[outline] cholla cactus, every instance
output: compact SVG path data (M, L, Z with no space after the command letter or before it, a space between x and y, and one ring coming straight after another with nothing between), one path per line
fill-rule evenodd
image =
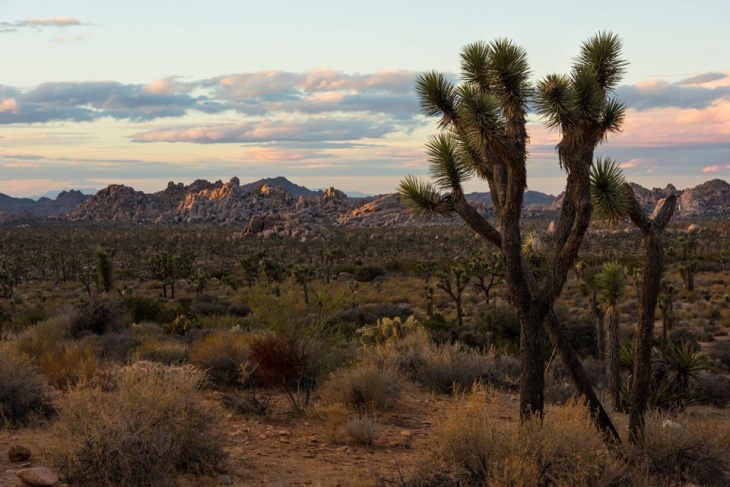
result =
M360 339L361 344L365 347L373 346L386 343L392 341L398 340L418 330L423 330L422 326L412 315L404 322L398 317L392 318L385 318L378 320L376 324L362 329L362 333Z

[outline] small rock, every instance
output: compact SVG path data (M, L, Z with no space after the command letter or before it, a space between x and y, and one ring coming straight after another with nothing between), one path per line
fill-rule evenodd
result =
M265 434L259 434L257 438L261 440L263 440L267 439L267 435Z
M412 435L412 431L408 430L402 430L398 433L402 436L405 437L411 437Z
M8 451L8 457L11 462L24 462L30 459L31 455L31 451L27 448L23 446L19 445L12 445Z
M36 487L54 487L58 482L58 478L56 474L49 469L44 467L35 467L20 470L16 474L22 481L29 485Z
M287 430L281 430L277 433L281 436L291 436L291 431Z

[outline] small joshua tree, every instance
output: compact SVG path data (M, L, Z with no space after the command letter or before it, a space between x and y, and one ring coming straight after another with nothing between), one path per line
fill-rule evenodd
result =
M622 385L619 363L619 322L620 316L618 305L625 291L626 285L626 271L620 263L613 261L605 264L602 270L595 278L600 306L608 322L606 338L606 371L608 379L609 392L614 411L624 411L623 402L621 397Z

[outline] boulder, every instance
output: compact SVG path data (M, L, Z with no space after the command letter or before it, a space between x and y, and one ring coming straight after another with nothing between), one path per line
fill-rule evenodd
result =
M54 472L47 468L43 467L34 467L20 470L15 474L26 484L35 487L53 487L57 485L59 481L58 477Z
M30 459L31 455L31 451L27 448L21 445L11 445L8 451L8 457L11 462L24 462Z

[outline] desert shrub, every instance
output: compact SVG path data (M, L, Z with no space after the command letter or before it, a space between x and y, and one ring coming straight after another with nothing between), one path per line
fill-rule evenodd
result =
M478 351L465 349L458 344L444 344L429 349L425 355L423 365L417 373L412 375L413 379L429 389L444 393L451 393L455 391L468 389L476 382L495 384L503 380L496 354L485 354Z
M7 425L13 427L25 425L38 418L49 417L54 411L50 390L43 376L37 372L28 356L20 352L10 344L0 344L0 426Z
M628 453L637 466L636 470L646 478L652 478L660 481L664 485L680 485L725 486L730 483L727 473L730 466L730 459L727 454L730 443L730 426L727 421L720 418L701 417L697 418L687 415L669 417L655 413L647 417L644 446L640 449L628 447Z
M267 332L252 337L249 344L250 356L250 363L253 368L253 378L261 381L264 387L271 388L283 388L295 410L299 410L303 406L308 405L311 393L319 377L319 371L316 366L317 362L290 337L282 334Z
M327 403L341 403L360 411L372 412L391 408L395 406L403 390L403 376L393 368L387 367L379 367L369 361L363 361L350 368L338 371L324 384L321 393L323 401Z
M390 303L380 303L376 304L367 304L345 309L338 312L327 322L328 326L337 330L345 332L349 336L353 335L357 328L372 324L385 317L395 318L397 317L404 321L412 314L412 309L406 308Z
M540 485L572 486L577 485L611 485L611 481L622 476L624 467L614 459L591 423L586 408L574 403L550 410L546 416L544 424L538 420L523 424L519 430L497 431L493 423L497 407L482 388L477 387L470 393L460 397L456 405L447 415L444 422L438 429L437 452L448 465L460 468L484 485L491 486L511 485L515 486Z
M250 351L249 346L251 341L250 336L242 332L233 330L220 330L209 334L200 340L191 344L188 350L188 357L190 362L205 371L212 382L221 385L233 386L241 384L244 378L241 374L241 365L250 362Z
M228 306L226 314L237 317L244 317L249 316L252 312L251 308L247 305L243 303L232 303Z
M92 388L72 388L60 404L60 418L55 427L57 465L60 473L70 484L82 486L112 485L123 487L176 485L175 476L178 472L206 473L210 471L222 457L222 439L212 427L214 423L209 404L203 406L197 394L204 376L192 366L178 366L172 367L146 362L139 362L122 370L116 392L105 392Z
M579 396L561 360L555 358L550 365L550 369L546 370L546 374L545 389L544 393L546 402L556 404L564 404L570 401L577 399ZM583 367L591 383L597 390L606 387L606 377L605 366L599 361L590 357L582 361Z
M223 315L228 313L228 305L211 299L209 300L196 300L191 304L190 309L192 313L203 316L206 315Z
M145 321L154 322L159 321L159 317L162 310L162 306L159 300L148 298L136 295L131 295L124 298L123 303L124 307L129 311L132 321L136 323Z
M238 413L246 415L255 414L262 416L266 415L273 396L267 391L260 391L253 389L239 390L224 394L220 396L222 404L228 408Z
M58 342L46 349L34 358L38 365L38 369L43 373L49 384L57 388L62 389L75 385L80 382L90 380L101 366L101 360L98 352L92 341L74 341L69 340L62 342Z
M200 329L201 325L196 316L189 314L180 314L173 321L162 324L162 330L166 333L173 335L184 335L194 330Z
M719 408L724 408L730 405L730 379L723 375L711 373L704 373L701 377L699 383L699 390L698 394L700 403L710 405Z
M493 339L493 343L498 347L517 351L519 345L520 327L519 320L516 314L512 308L505 306L496 306L486 310L483 316L484 328L489 331Z
M65 388L69 385L73 385L82 380L89 380L101 366L101 359L98 346L92 338L80 341L65 339L65 325L57 319L49 319L27 330L18 337L17 344L18 349L29 356L39 372L45 376L48 383L57 388Z
M85 340L93 341L98 350L101 360L109 362L122 363L127 361L132 352L138 344L137 339L129 329L117 332L109 333L103 335L85 338Z
M354 275L356 280L362 282L368 282L372 281L378 277L382 276L386 273L383 268L376 266L356 266L354 269Z
M45 352L48 348L52 348L56 344L65 340L68 336L67 324L62 317L55 317L43 321L34 326L23 331L17 338L15 343L19 351L31 357L35 357Z
M360 418L354 418L348 421L345 425L345 429L347 433L349 442L359 445L371 447L378 433L378 425L374 419L365 417Z
M66 316L68 323L68 329L72 337L79 337L90 333L97 334L102 334L106 332L119 330L126 327L132 322L131 315L121 303L108 296L93 296L89 302L73 310L69 310Z
M511 386L519 370L518 360L508 355L497 353L494 349L484 352L463 347L460 343L433 344L426 333L419 332L411 334L400 340L390 341L382 346L372 347L367 351L379 365L392 367L403 373L411 380L431 390L446 393L470 388L476 381L498 386Z
M730 372L730 341L718 341L713 344L708 353L711 360L720 368Z
M35 325L47 319L48 317L47 311L45 307L40 305L36 305L31 307L23 309L13 320L13 328L16 330L22 330Z
M184 363L187 359L188 352L187 345L180 341L174 339L152 338L144 341L134 350L133 355L136 360L150 361L170 365Z

